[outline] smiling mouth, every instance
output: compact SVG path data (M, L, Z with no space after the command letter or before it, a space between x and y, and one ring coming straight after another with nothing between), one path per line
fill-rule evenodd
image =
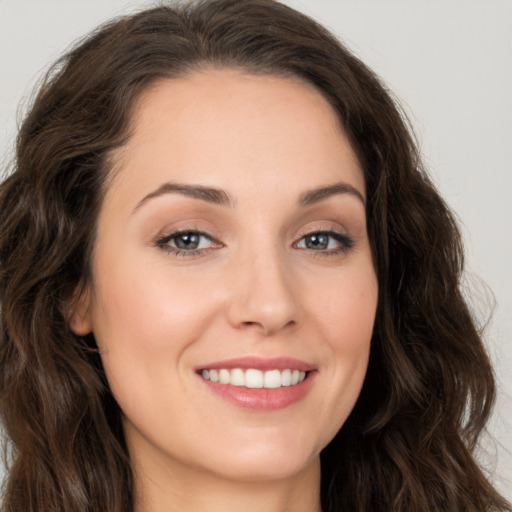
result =
M288 387L297 385L305 380L309 372L301 371L297 369L275 369L264 371L253 368L244 369L238 368L226 369L228 368L221 368L219 369L203 369L198 372L203 379L216 383L252 389L277 389L283 387Z

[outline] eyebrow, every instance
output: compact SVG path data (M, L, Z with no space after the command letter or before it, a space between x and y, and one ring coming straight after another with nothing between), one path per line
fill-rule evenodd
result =
M307 206L324 200L334 195L343 194L349 194L355 197L361 201L363 205L367 204L361 192L350 184L344 182L340 182L328 186L322 187L305 192L300 196L299 203L302 206Z
M151 199L164 195L173 193L219 205L233 206L234 202L230 196L225 191L215 188L198 185L190 185L171 183L164 183L159 188L145 196L137 205L134 210L134 211L140 208L145 203Z
M232 206L236 203L229 194L220 189L198 185L191 185L172 183L164 183L158 188L141 199L134 209L135 211L148 201L155 198L168 194L177 194L214 204L224 206ZM340 182L335 184L314 189L303 193L299 198L298 204L301 206L308 206L317 203L334 195L343 194L349 194L359 199L365 206L365 200L361 192L351 185L344 182Z

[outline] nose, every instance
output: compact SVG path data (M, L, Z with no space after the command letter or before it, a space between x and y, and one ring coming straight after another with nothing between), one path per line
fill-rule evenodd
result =
M228 318L231 325L238 329L254 329L266 336L270 336L293 326L297 323L297 296L294 290L297 284L291 274L289 267L279 254L272 255L268 253L248 254L240 259L236 265L230 280L231 298L228 308Z

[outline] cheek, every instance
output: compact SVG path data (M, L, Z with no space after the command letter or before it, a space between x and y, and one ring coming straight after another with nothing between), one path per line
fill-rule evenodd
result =
M162 386L176 389L181 383L193 348L216 319L219 308L219 297L204 290L215 290L212 280L204 273L191 276L190 272L180 272L168 265L165 258L153 258L148 262L127 254L97 269L95 296L93 330L102 354L103 365L111 388L118 401L125 410L145 404L150 407L148 397L157 397Z
M157 268L153 265L152 272L141 272L142 264L136 271L120 264L111 271L98 276L97 282L102 284L96 291L97 300L94 309L94 333L101 351L102 361L111 390L125 414L134 420L154 417L155 411L167 406L171 410L181 406L173 402L176 398L173 393L162 393L162 389L178 389L181 384L183 354L200 336L214 306L193 283L180 280L179 276L169 276L164 266Z
M208 302L203 286L198 287L198 283L193 280L182 278L178 272L171 273L164 264L150 265L142 263L138 265L125 265L121 263L111 270L98 275L96 281L101 284L96 293L97 299L94 310L94 329L99 342L103 343L102 350L116 350L119 344L126 350L134 350L140 354L149 354L153 351L166 350L173 346L179 347L179 340L185 340L194 336L194 332L201 329L201 325L209 316L208 310L214 309L212 301Z
M347 419L356 402L362 387L367 369L378 295L377 281L373 269L348 273L337 280L330 281L328 292L316 296L315 305L317 322L315 327L324 341L323 350L323 357L331 362L320 376L323 383L322 388L328 390L320 404L317 415L319 421L328 427L322 440L323 445L328 443Z
M344 380L350 381L354 388L354 393L358 394L366 373L377 304L378 291L376 279L373 271L354 275L344 281L344 287L339 289L331 299L326 321L329 325L330 345L337 363L336 368Z
M329 345L333 351L364 352L371 338L377 305L378 291L377 280L371 264L366 264L359 267L343 270L337 275L326 281L324 287L318 287L310 302L311 306L315 311L314 316L319 320L319 328L323 330L325 336L329 341ZM309 288L313 289L309 283Z

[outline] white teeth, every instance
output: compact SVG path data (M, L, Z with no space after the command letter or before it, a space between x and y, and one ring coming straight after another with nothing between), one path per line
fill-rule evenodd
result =
M230 381L230 374L229 370L225 369L220 369L219 372L219 382L222 384L228 384Z
M232 370L231 371L231 381L230 383L235 386L245 386L245 375L244 373L241 369L237 368Z
M255 369L248 369L245 373L245 386L248 388L263 388L263 372L259 370Z
M284 386L289 386L291 385L292 375L292 371L288 369L287 369L281 372L281 385Z
M295 385L303 381L306 376L306 372L295 369L273 370L263 371L256 369L251 369L243 370L239 368L230 369L205 369L200 372L204 379L223 384L230 384L234 386L251 388L256 389L262 388L275 389L285 386L290 386Z
M263 387L273 389L281 387L281 372L278 370L273 370L271 371L266 371L264 374L264 378Z

